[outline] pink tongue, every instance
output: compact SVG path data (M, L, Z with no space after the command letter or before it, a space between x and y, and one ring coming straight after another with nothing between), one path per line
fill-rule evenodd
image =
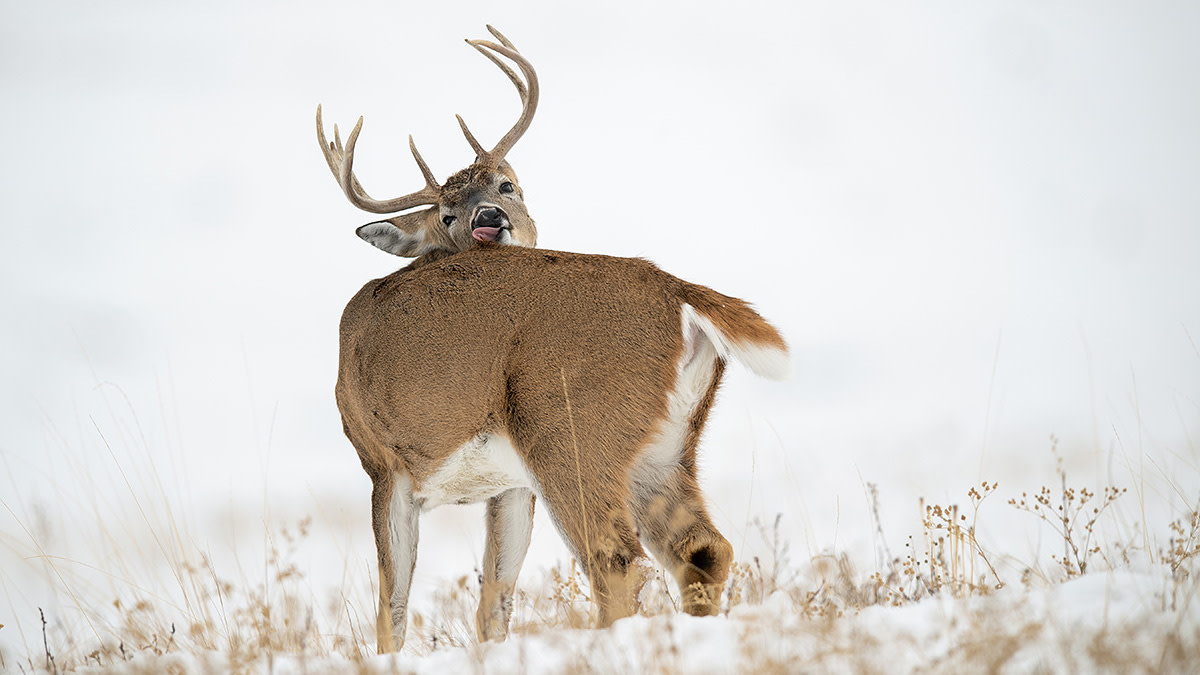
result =
M479 227L472 230L472 235L476 240L483 241L489 241L494 242L500 233L500 228L492 227Z

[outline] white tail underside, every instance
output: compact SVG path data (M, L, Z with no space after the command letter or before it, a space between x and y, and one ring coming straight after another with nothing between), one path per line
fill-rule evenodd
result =
M769 379L779 381L787 379L791 372L791 364L788 352L775 346L732 340L723 333L706 317L689 304L684 303L682 307L683 317L683 330L685 346L685 360L696 353L695 335L697 331L709 340L721 357L727 360L732 358L740 362L756 374Z

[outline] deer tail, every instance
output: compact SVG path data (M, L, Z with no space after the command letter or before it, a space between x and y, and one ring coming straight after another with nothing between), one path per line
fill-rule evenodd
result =
M791 364L787 344L777 330L747 303L739 299L721 294L706 287L684 282L678 294L682 303L684 338L687 351L693 354L695 340L702 335L714 346L719 356L727 360L732 357L760 376L774 380L785 380L791 375Z

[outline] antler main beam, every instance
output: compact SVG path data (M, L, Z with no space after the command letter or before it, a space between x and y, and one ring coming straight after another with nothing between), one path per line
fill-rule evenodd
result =
M426 186L410 194L387 200L377 200L369 196L353 172L353 154L355 145L363 124L363 117L359 118L343 147L337 125L334 125L334 142L328 142L324 133L321 106L317 105L316 124L318 139L327 163L349 201L357 207L368 212L381 214L398 212L417 206L435 204L440 197L441 190L431 171L417 150L411 136L409 140L410 149L426 181Z
M493 168L498 167L512 148L529 127L536 111L539 97L539 86L536 72L531 63L521 55L512 42L496 29L488 24L487 29L501 44L484 40L466 40L469 44L499 67L516 87L522 103L522 112L514 126L506 133L491 151L485 150L468 128L461 116L457 116L461 128L468 142L477 155L477 162ZM516 64L524 76L524 81L506 64L496 54L506 58Z

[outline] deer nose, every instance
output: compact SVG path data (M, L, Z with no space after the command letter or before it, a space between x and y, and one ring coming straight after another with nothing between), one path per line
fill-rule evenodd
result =
M499 228L503 226L506 219L505 213L501 209L494 207L486 207L480 209L476 212L472 221L472 229L487 227Z

